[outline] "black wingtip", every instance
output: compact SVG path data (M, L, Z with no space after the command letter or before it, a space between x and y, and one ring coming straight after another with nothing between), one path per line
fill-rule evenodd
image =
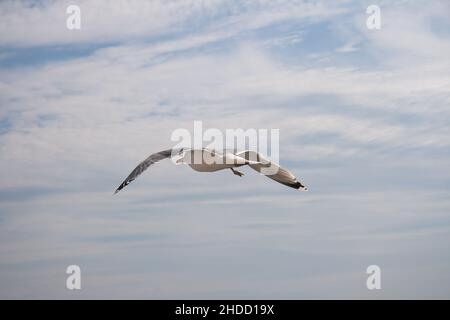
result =
M121 190L122 190L125 185L125 183L122 183L114 192L114 196L116 194Z
M290 184L290 187L297 189L301 189L299 188L303 187L301 183L297 181L298 182L296 182L292 184Z
M295 185L293 187L302 191L308 191L308 188L301 183L297 181Z
M289 187L303 191L308 191L308 188L298 181L294 182L296 183L286 183L280 182L282 183Z
M124 181L115 191L114 194L116 194L131 182L133 180L129 181L128 180Z

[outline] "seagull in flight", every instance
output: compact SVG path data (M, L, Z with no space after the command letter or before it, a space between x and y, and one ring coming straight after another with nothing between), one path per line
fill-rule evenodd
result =
M245 174L235 169L235 168L247 165L257 171L273 180L292 188L304 191L308 190L291 172L281 167L267 159L257 152L248 150L236 153L228 152L220 153L216 151L207 149L192 149L181 148L177 149L170 149L158 152L151 155L139 164L120 185L114 192L115 195L134 180L150 166L159 161L167 158L178 157L177 164L187 164L194 170L200 172L213 172L221 170L230 169L236 175L241 177Z

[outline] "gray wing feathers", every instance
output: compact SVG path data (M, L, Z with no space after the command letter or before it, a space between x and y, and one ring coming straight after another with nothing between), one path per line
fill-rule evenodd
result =
M116 190L115 194L121 190L134 180L151 165L163 159L165 159L171 157L172 153L175 152L179 152L182 150L177 150L170 149L162 151L153 154L139 164L129 175Z
M269 178L282 184L296 189L300 189L307 190L307 188L299 181L297 179L291 172L281 167L276 164L265 158L261 155L254 151L245 151L235 154L248 160L261 162L261 164L255 164L249 165L251 168L261 173L263 168L268 168L272 166L275 168L276 173L272 175L265 175Z

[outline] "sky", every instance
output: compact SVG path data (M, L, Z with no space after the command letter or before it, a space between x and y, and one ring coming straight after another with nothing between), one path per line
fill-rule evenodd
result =
M0 1L0 299L229 299L413 299L450 299L450 26L448 1L262 1L73 1L7 1ZM310 190L306 193L285 187L244 168L242 179L229 172L198 173L185 166L175 166L169 161L160 161L115 197L113 191L139 162L152 153L172 147L171 134L177 128L193 129L194 121L202 121L204 128L263 128L280 130L280 164L293 172ZM80 265L82 290L66 289L66 269L70 265ZM381 270L381 290L366 289L366 268L377 264ZM81 30L68 30L66 8L74 3L81 8ZM374 4L381 8L381 29L367 29L367 6Z

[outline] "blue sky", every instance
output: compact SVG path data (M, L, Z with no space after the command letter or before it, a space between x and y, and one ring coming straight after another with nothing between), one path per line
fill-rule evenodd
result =
M271 298L450 298L450 131L450 39L449 4L445 1L160 1L1 1L0 6L0 298ZM311 191L306 193L290 190L246 169L243 179L226 172L205 175L166 161L152 168L114 198L111 193L135 165L151 153L168 148L172 131L179 128L193 129L194 120L202 120L205 128L280 128L280 162L301 178ZM78 264L82 272L82 291L68 291L65 287L67 265ZM382 291L366 290L366 268L375 263L382 269ZM66 6L76 3L81 7L82 29L71 31L66 28ZM366 7L372 3L381 6L382 29L368 31Z

